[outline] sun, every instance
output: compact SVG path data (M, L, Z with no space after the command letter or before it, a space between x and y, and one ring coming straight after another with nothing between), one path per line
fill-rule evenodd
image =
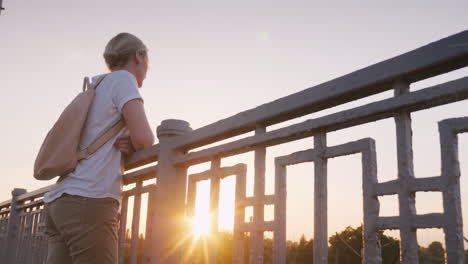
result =
M214 212L210 212L210 180L206 181L197 182L197 193L195 203L195 210L194 219L192 219L192 229L194 237L198 239L202 236L208 236L210 232L210 227L211 215ZM234 223L234 209L235 181L234 177L229 177L220 182L220 191L218 215L218 229L232 231Z
M196 239L200 237L209 233L210 225L210 210L209 206L210 196L210 191L209 181L203 181L198 183L197 184L197 194L195 202L195 213L194 218L192 223L193 227L193 233Z

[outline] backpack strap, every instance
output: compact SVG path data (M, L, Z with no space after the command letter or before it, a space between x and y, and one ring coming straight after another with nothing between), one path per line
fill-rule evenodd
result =
M125 120L122 118L111 127L102 135L99 137L91 144L86 148L78 152L78 161L83 160L81 159L86 159L91 155L94 153L102 146L119 132L126 124L125 125Z
M78 152L78 161L89 158L89 156L96 152L97 150L118 133L125 125L125 121L122 117L121 119L108 129L104 134L99 137L91 144L86 148ZM104 74L94 83L90 85L89 83L89 79L85 78L83 89L86 90L86 86L89 90L90 88L96 89L102 81L108 74Z
M87 87L88 87L90 86L90 82L89 77L85 77L84 79L83 86L83 92L86 91Z
M98 78L97 81L90 84L90 80L89 77L85 77L84 79L83 86L83 92L87 90L92 88L96 89L101 82L108 74L104 74Z
M92 88L96 89L99 85L105 78L105 76L106 78L108 74L103 74L105 75L100 76L95 83L93 82L90 86L90 88Z

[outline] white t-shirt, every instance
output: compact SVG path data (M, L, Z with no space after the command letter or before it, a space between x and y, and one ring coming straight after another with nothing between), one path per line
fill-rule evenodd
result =
M117 138L124 130L123 128L121 131L106 143L87 159L81 160L77 165L74 171L70 173L61 181L55 184L50 191L45 194L43 200L47 203L51 202L65 193L73 195L78 195L93 198L99 198L110 197L120 201L122 183L123 165L121 157L121 152L116 148L113 145ZM108 74L96 89L96 93L87 118L82 137L80 141L80 150L88 146L121 118L122 108L126 102L138 98L142 99L138 89L136 78L130 72L123 70L118 70ZM101 74L92 78L93 82L97 80Z

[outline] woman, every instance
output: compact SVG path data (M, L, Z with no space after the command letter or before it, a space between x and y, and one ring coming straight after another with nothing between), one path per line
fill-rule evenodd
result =
M55 185L44 197L46 213L46 233L49 237L47 264L85 263L116 264L118 259L118 213L123 171L122 154L129 154L154 144L154 136L148 123L143 104L143 100L138 90L143 84L148 68L148 59L147 48L140 39L130 33L120 33L110 40L105 49L103 56L110 71L96 89L94 101L90 109L80 142L80 147L84 148L90 144L108 128L122 118L126 121L126 127L88 158L80 161L74 171ZM93 77L93 81L98 80L101 75Z

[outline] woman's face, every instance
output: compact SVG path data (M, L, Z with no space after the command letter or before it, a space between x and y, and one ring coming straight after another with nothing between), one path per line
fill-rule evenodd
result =
M139 63L138 62L137 69L137 79L138 85L140 88L143 84L144 79L146 78L146 73L147 75L149 61L147 51L142 50L137 52L137 59Z

